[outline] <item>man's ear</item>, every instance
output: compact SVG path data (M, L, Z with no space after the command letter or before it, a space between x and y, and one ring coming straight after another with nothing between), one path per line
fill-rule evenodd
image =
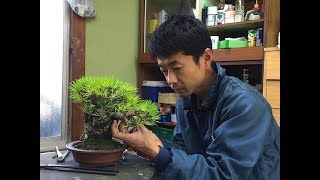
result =
M210 67L211 65L212 60L213 62L213 51L209 48L207 48L204 50L203 57L205 59L205 63L209 65Z

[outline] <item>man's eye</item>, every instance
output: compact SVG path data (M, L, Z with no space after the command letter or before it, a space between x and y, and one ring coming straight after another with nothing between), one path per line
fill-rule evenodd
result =
M175 70L177 70L181 69L181 67L174 67Z

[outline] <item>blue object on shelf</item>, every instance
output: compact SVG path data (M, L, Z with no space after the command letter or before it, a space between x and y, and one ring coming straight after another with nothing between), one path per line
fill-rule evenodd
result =
M164 93L170 93L175 91L168 85L166 81L143 81L142 90L142 98L144 99L148 99L152 101L153 102L158 102L158 94L159 92Z
M160 115L160 122L171 122L171 114L163 114L165 115Z

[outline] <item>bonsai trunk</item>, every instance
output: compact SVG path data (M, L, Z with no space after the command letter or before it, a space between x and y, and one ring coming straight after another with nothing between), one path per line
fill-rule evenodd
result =
M85 135L87 136L83 142L84 143L79 143L77 147L82 149L93 150L108 150L117 148L121 146L119 143L113 140L112 141L111 126L113 119L105 118L101 118L101 117L85 113L84 115L85 127Z

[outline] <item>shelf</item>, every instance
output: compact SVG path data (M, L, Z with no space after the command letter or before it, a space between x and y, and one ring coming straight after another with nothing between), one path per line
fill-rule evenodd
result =
M214 61L218 62L221 64L262 64L262 61L264 57L264 47L262 46L260 47L253 47L241 48L225 49L221 49L213 50L214 56ZM156 61L152 60L150 56L147 54L143 53L139 53L139 63L142 64L156 64Z
M258 64L262 65L263 63L263 61L261 60L250 60L246 61L214 61L221 65L260 65Z
M257 29L263 27L264 19L259 19L257 20L251 20L240 22L233 23L221 24L213 26L207 26L207 28L211 35L216 35L227 32L242 31L247 31L250 29ZM149 38L151 37L153 33L146 33L146 37Z
M264 47L262 46L258 47L253 47L241 48L223 49L219 49L213 50L214 57L214 61L255 61L259 61L263 60L264 56Z
M250 29L257 29L263 27L265 19L259 19L257 20L251 20L240 22L233 23L221 24L213 26L209 26L207 27L211 35L217 35L222 34L228 32L243 31L247 31Z

